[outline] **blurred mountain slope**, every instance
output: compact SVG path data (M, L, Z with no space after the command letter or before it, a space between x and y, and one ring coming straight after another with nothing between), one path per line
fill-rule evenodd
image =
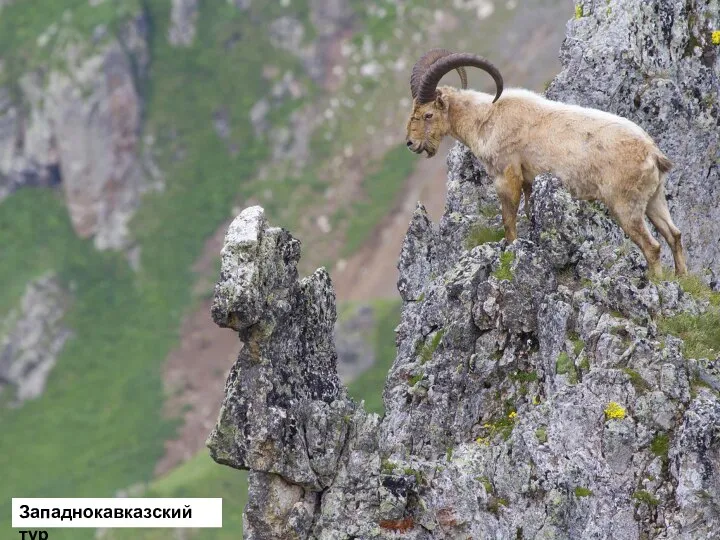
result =
M233 207L260 202L275 222L294 229L306 245L303 265L329 264L377 238L376 224L396 207L406 187L404 181L419 161L409 152L391 151L402 144L408 103L407 76L417 55L432 45L474 50L497 60L513 84L540 85L553 74L557 45L543 51L537 41L570 15L561 1L506 2L372 2L319 0L283 2L204 2L185 23L195 25L192 38L173 45L169 39L177 2L166 0L28 0L4 5L0 14L0 241L0 319L6 322L32 281L52 272L70 297L63 323L72 333L49 377L44 395L17 408L0 408L0 468L7 473L0 492L5 502L12 496L107 496L134 484L148 482L177 426L162 414L170 390L162 378L163 363L176 344L182 319L204 299L194 267L207 240L232 213ZM528 50L543 52L544 61L526 66ZM58 538L87 538L91 532L56 532ZM13 402L14 387L4 388L0 401ZM481 74L472 74L471 86L486 85Z

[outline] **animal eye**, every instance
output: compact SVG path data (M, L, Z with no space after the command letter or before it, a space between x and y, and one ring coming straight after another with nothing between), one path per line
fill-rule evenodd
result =
M431 119L433 115L433 113L429 112L430 113L426 113L424 116L425 119Z

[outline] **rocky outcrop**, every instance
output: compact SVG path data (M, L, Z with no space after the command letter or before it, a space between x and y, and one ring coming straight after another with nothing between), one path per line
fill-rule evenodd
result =
M141 130L143 106L138 86L144 78L149 61L147 20L143 12L127 19L115 35L110 36L108 28L97 27L92 42L76 35L72 29L59 25L52 26L39 39L57 44L49 64L28 72L20 78L15 88L0 88L0 200L19 187L37 185L59 185L63 189L74 230L83 238L93 237L99 249L120 249L130 244L128 222L139 205L142 193L157 186L146 176L138 142Z
M307 29L301 21L294 17L286 15L273 20L269 25L268 33L271 44L277 48L292 53L302 60L306 72L313 79L329 88L333 86L330 80L330 71L338 60L337 56L342 40L348 37L354 18L352 6L348 0L310 0L309 6L312 29ZM306 40L306 34L315 34L312 40Z
M72 336L71 331L64 326L62 321L71 301L71 295L62 288L57 278L53 275L47 275L32 282L28 285L19 307L8 314L4 321L0 321L0 392L15 392L10 401L17 405L26 400L36 398L43 392L48 375L55 365L58 357L67 340Z
M610 0L584 0L577 3L576 18L568 22L567 37L560 53L564 69L548 89L548 97L614 112L637 122L651 134L676 165L669 176L667 193L673 218L683 233L690 268L697 272L708 272L708 280L720 291L720 156L720 44L713 41L713 32L720 30L720 4L717 0L676 2L655 0L649 2ZM669 252L664 245L665 260L670 260Z
M250 502L246 509L246 538L349 538L711 539L720 525L720 355L718 349L720 298L698 280L649 282L643 258L601 205L575 201L551 175L537 177L530 203L531 219L522 218L516 243L489 242L501 225L491 181L468 150L457 144L448 155L447 207L437 227L420 204L415 211L400 257L398 286L403 302L401 321L396 330L397 357L388 374L384 391L385 415L381 419L348 398L337 377L331 332L334 324L333 290L324 270L298 280L299 244L286 231L270 227L258 206L244 211L228 230L213 308L215 322L238 332L244 346L228 380L220 418L207 443L218 463L250 471ZM583 5L564 48L566 69L551 86L551 97L580 100L582 84L593 99L614 96L606 109L627 107L632 77L618 79L614 94L600 75L617 58L616 70L630 69L634 52L618 50L626 36L623 21L636 25L628 36L653 35L653 28L671 24L664 41L644 40L638 47L661 58L685 30L679 6L673 20L664 15L670 2L624 2L616 25L604 22L621 6L614 2ZM700 185L702 165L713 169L702 145L680 156L672 190L675 215L700 211L715 197L711 183ZM662 92L675 88L706 88L716 76L700 69L708 56L679 58L703 72L695 80L677 70L651 86L638 98L673 120L683 115L669 112L679 98ZM685 226L693 267L713 266L716 237L700 234L701 220ZM678 141L717 142L706 117L686 115L685 132L675 132ZM668 148L673 127L662 131L635 115ZM676 186L688 182L683 200Z
M190 46L194 42L196 31L196 25L198 16L199 0L172 0L170 27L168 31L168 39L171 45L178 46Z
M525 236L511 245L500 242L471 245L478 227L493 227L498 217L486 217L493 197L491 184L467 149L458 145L449 155L448 206L438 229L431 224L422 206L416 210L399 263L403 311L397 334L398 354L385 386L386 417L379 419L348 399L336 376L331 335L334 317L332 288L323 269L300 281L295 270L300 245L285 231L269 227L259 207L248 209L235 220L226 237L221 278L216 288L213 315L218 324L236 329L245 345L230 375L219 421L208 442L214 458L220 463L250 470L250 504L247 508L247 538L391 538L403 531L403 538L709 538L717 524L720 437L720 399L711 386L720 387L710 360L685 358L681 340L658 330L658 322L679 314L693 316L714 309L703 297L693 297L674 282L651 283L646 279L643 258L600 207L573 200L554 177L538 177L532 200L532 220L525 223Z

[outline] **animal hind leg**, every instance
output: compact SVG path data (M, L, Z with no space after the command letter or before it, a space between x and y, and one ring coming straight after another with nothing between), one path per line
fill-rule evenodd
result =
M513 242L517 237L517 216L521 195L523 180L519 166L508 165L501 176L496 177L495 182L495 187L501 203L502 216L505 232L505 236L508 242Z
M528 219L531 219L531 214L530 201L532 189L532 183L525 181L523 184L524 203L524 207L525 213Z
M648 266L648 272L651 277L659 277L663 274L660 262L660 244L652 235L648 229L644 219L644 212L634 212L624 205L621 209L616 208L612 209L621 227L630 238L641 250L646 259Z
M656 228L665 239L672 251L673 255L676 275L683 275L687 273L687 269L681 237L681 233L672 221L662 185L661 185L653 195L650 200L645 213Z

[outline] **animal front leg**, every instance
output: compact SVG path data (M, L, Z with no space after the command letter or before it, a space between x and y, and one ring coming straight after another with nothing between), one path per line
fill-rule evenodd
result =
M516 226L518 210L521 196L523 180L519 168L512 165L508 165L501 176L496 177L495 182L495 186L501 205L502 216L505 232L505 237L508 242L513 242L517 237L517 231Z

